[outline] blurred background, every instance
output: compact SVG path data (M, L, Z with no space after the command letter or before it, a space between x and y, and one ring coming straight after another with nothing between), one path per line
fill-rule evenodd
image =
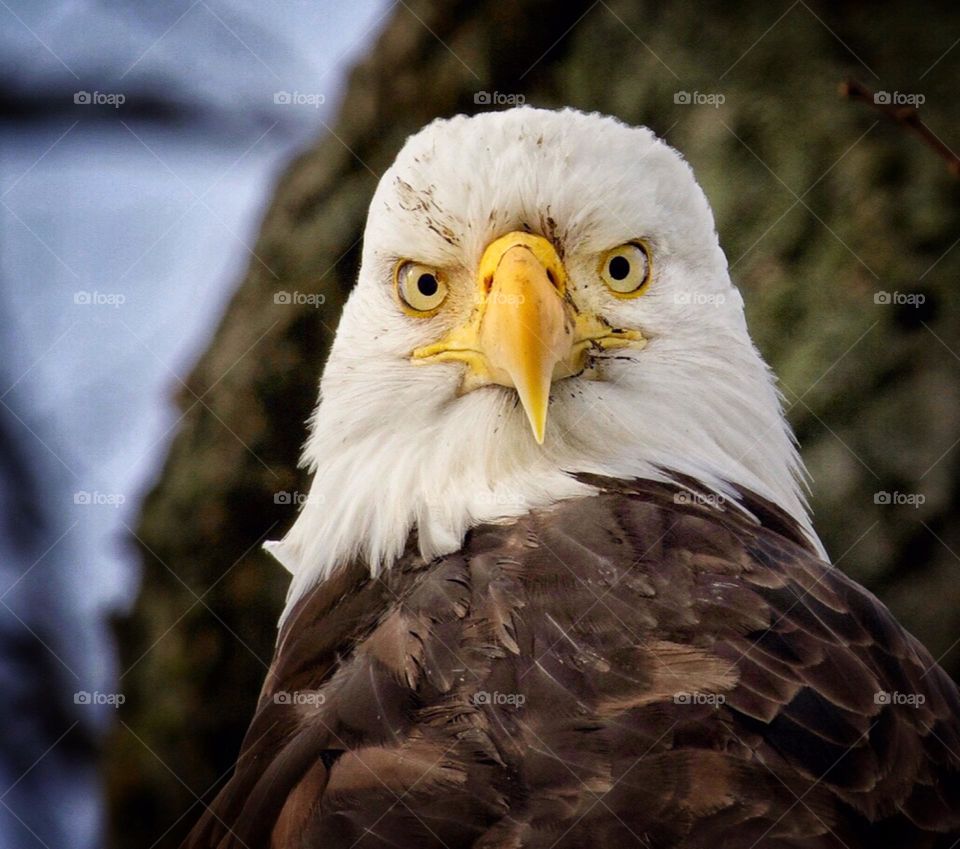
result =
M258 546L288 529L308 483L295 466L325 353L356 274L365 210L378 178L409 134L436 116L529 104L599 110L652 128L687 156L714 207L722 245L744 294L753 337L777 373L811 476L815 522L836 564L875 591L956 678L960 672L960 184L960 13L953 4L786 1L697 5L632 2L514 2L172 0L166 3L0 0L0 687L0 847L175 847L229 774L269 660L288 579ZM840 84L853 79L865 96L845 97ZM916 132L914 106L930 131Z

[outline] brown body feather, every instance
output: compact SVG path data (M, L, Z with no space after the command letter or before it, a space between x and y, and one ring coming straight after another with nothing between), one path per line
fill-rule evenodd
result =
M592 479L602 493L531 514L511 524L475 527L461 551L428 563L418 557L414 540L395 567L376 581L357 563L304 597L288 617L235 773L185 843L192 849L371 849L375 847L545 849L588 846L705 849L949 848L960 842L960 702L956 686L871 594L816 557L789 519L771 505L745 494L744 503L758 519L678 498L675 485Z

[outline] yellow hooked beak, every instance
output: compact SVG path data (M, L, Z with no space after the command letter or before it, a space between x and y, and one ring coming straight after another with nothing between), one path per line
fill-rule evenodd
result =
M489 244L480 261L477 276L476 306L467 322L453 330L440 342L413 351L412 360L420 363L458 361L468 365L461 389L462 393L491 383L516 389L537 442L543 444L552 381L584 372L589 351L626 347L643 347L645 340L638 331L615 329L601 318L577 311L567 294L567 272L552 243L542 236L513 231Z

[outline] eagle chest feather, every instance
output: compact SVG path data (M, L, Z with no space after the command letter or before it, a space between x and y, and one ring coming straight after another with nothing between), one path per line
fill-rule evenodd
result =
M619 847L947 847L960 836L959 702L955 686L877 600L814 554L791 519L766 502L744 493L745 511L705 506L674 485L592 479L600 494L532 513L511 524L477 526L459 552L425 563L412 540L397 566L373 580L362 563L344 570L302 598L286 621L235 775L200 823L189 845L231 847ZM915 693L913 705L890 699L889 693Z

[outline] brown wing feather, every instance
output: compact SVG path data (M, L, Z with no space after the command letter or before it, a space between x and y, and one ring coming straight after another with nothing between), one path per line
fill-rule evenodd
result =
M415 540L394 570L374 581L358 563L303 598L287 621L235 774L186 841L189 848L482 847L489 849L644 846L722 849L948 847L960 838L960 701L956 687L875 598L814 555L791 520L774 506L744 493L746 512L677 502L675 485L590 478L601 494L531 514L511 525L483 526L471 532L462 551L426 564L415 553Z

